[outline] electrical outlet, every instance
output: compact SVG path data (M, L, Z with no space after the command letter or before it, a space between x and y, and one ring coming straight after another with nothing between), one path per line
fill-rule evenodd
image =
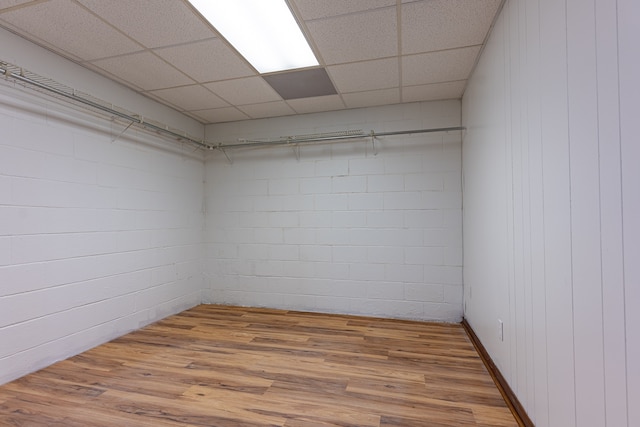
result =
M504 341L504 332L503 321L500 319L498 319L498 338L500 341Z

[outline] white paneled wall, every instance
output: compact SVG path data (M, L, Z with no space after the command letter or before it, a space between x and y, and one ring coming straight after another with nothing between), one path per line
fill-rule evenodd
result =
M417 319L459 321L462 315L461 150L461 132L388 137L376 141L375 153L370 140L300 147L299 161L293 149L285 147L231 152L232 165L221 152L211 156L206 163L206 255L205 270L210 302ZM233 141L239 138L274 137L358 129L378 132L452 126L460 124L460 105L458 100L363 109L211 126L206 129L210 140Z
M638 50L640 5L632 0L507 0L463 99L463 123L468 129L463 142L464 205L465 315L537 426L640 426L640 336L638 332L640 235L639 148L634 126L640 111L640 54ZM504 320L504 341L498 337L498 319Z
M125 126L62 106L22 89L2 84L0 88L0 312L0 384L201 302L202 294L201 240L204 223L202 208L204 169L203 160L167 148L170 143L131 129L114 142Z

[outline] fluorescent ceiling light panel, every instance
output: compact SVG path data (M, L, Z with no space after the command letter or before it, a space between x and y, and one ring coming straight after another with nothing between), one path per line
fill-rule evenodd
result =
M261 73L266 73L320 65L289 8L285 0L188 0L235 48L242 55Z

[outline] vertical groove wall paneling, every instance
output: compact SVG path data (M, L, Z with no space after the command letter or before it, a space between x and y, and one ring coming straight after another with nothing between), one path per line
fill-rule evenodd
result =
M576 405L576 425L605 425L602 325L601 240L600 222L599 163L597 105L597 78L595 34L595 5L593 1L567 0L567 19L568 81L571 190L571 221L573 292L574 358Z
M507 0L463 98L463 124L468 128L463 141L464 205L464 266L466 317L494 360L510 360L498 366L537 426L635 426L640 413L632 403L640 399L639 346L636 328L638 297L638 262L640 255L640 210L637 160L640 156L634 126L638 113L640 61L637 46L640 5L633 1ZM505 345L500 344L495 331L497 321L510 312Z
M624 307L620 307L626 314L626 361L628 426L640 425L640 407L637 403L640 399L640 335L637 328L640 323L640 262L640 194L637 187L640 180L640 169L637 164L640 157L640 146L637 134L638 113L640 109L640 84L637 77L640 72L640 54L638 50L639 29L637 24L640 19L640 3L634 0L618 0L618 34L620 105L621 160L623 215L624 274L625 294Z
M624 295L621 167L620 146L618 64L617 11L616 2L605 0L596 0L595 4L597 67L598 131L600 183L601 272L601 280L607 291L603 293L602 320L605 406L606 410L606 426L627 425L625 330Z

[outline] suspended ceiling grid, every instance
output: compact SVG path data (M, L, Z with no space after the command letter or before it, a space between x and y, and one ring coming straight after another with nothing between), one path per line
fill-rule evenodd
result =
M264 78L286 85L287 76L262 76L249 64L184 0L0 0L0 26L188 115L205 124L410 102L460 98L478 55L502 0L288 0L323 68L336 89L337 94L289 99L284 99Z

